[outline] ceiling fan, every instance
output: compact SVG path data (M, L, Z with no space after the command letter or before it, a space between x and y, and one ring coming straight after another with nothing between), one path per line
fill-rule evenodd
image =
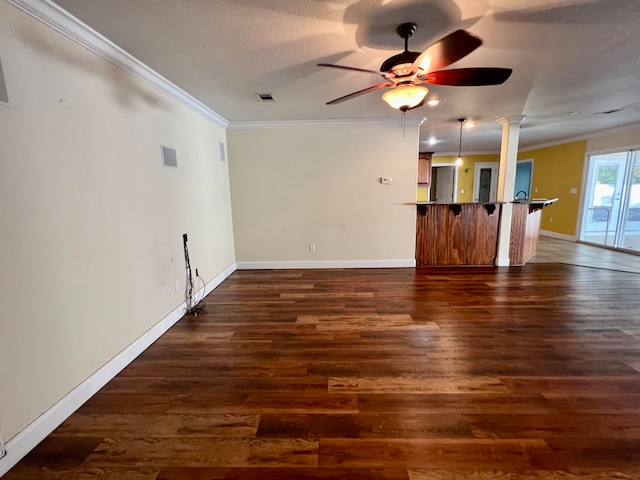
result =
M382 88L390 88L382 97L391 106L405 112L422 105L429 90L420 84L459 86L475 86L496 85L504 83L512 73L512 69L484 67L441 70L468 55L482 44L482 40L463 30L458 30L442 38L421 53L408 50L408 39L415 33L417 26L413 23L405 23L398 26L396 30L399 36L404 39L404 51L385 60L378 71L319 62L319 66L376 74L384 76L385 82L349 94L327 102L327 105L333 105Z

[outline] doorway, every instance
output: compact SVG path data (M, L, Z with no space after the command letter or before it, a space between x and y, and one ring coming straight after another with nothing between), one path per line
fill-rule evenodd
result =
M523 191L527 199L531 199L531 185L533 169L533 159L529 159L527 160L522 160L517 162L515 178L514 197L521 198L523 197Z
M485 203L496 201L497 193L498 167L498 162L479 162L475 164L474 171L474 185L473 189L474 195L474 202Z
M636 151L630 151L588 156L588 172L584 198L579 240L589 243L621 249L640 251L640 173L639 156Z
M437 165L432 167L432 171L431 186L429 194L429 201L437 203L455 203L455 193L457 186L457 168L453 165Z

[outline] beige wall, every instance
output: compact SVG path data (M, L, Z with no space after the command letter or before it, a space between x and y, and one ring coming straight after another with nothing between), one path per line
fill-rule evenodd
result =
M612 132L608 133L604 132L600 135L592 138L587 141L587 153L596 153L604 151L623 151L633 149L637 149L640 145L640 126L636 125L635 127L631 127L622 131Z
M417 180L418 128L407 128L405 138L398 127L367 127L228 130L229 156L234 228L237 262L357 260L403 260L415 258L415 188ZM381 185L379 177L392 177L392 185ZM316 252L309 252L309 243L316 243Z
M227 164L221 160L219 142L225 142L225 130L175 102L105 60L7 4L0 1L0 52L11 104L0 108L0 198L1 244L0 293L3 310L0 320L0 433L6 442L183 302L185 278L182 233L188 233L192 264L209 281L235 262L234 257ZM177 149L179 168L173 169L161 166L161 144ZM182 289L175 293L174 280L180 280Z

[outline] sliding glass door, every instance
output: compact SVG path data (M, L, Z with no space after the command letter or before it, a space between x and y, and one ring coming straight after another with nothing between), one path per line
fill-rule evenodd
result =
M581 223L580 240L591 243L626 249L640 250L640 169L637 152L632 151L589 156L588 179Z
M632 152L631 165L629 171L629 190L628 207L621 226L619 244L621 248L640 251L640 155L636 152Z

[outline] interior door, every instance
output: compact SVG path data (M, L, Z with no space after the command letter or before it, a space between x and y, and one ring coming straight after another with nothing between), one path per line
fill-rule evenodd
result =
M514 196L522 199L526 194L526 198L531 198L531 184L533 165L533 160L524 160L517 163L515 179Z
M454 180L455 168L452 166L443 166L441 167L437 167L436 190L436 194L435 203L453 203L454 199Z

